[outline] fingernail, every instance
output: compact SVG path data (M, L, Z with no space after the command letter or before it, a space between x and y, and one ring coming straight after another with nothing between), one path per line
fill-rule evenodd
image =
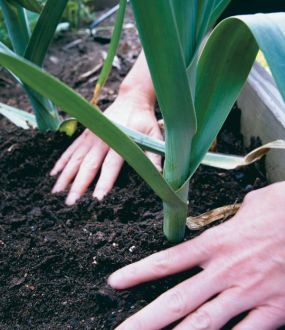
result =
M106 192L102 190L98 190L94 193L93 197L99 199L97 200L102 201L106 194Z
M115 289L119 289L120 284L122 281L122 277L120 272L116 272L112 274L111 274L107 281L110 286Z
M80 197L81 196L77 193L75 193L71 192L71 194L70 192L65 201L65 203L69 206L74 205L76 202Z
M55 185L52 190L52 194L59 193L60 191L60 189Z
M54 169L52 169L52 171L50 173L51 176L55 176L57 173L58 172Z

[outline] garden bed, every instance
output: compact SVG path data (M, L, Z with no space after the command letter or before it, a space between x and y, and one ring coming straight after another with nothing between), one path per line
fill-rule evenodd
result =
M51 168L60 155L71 142L71 138L58 134L41 134L34 131L25 131L15 128L2 118L0 124L0 292L0 329L112 329L126 318L150 302L163 292L191 274L182 274L118 293L107 286L106 279L114 270L170 246L162 235L162 215L161 202L148 187L129 167L125 166L114 189L101 203L92 199L92 185L87 194L73 207L64 206L65 193L54 195L50 193L54 180L49 175ZM241 201L248 191L267 185L262 162L244 169L228 172L201 166L191 181L189 212L196 215L217 207ZM95 66L99 58L99 52L93 41L81 35L59 39L50 53L47 63L48 69L67 82L85 96L90 98L93 85L92 79L78 80L81 75ZM114 71L101 99L100 105L105 108L114 99L119 82L126 73L139 51L139 45L134 41L122 42L120 51L122 68ZM242 138L239 132L239 112L236 108L231 115L219 137L218 151L227 153L244 154ZM26 99L20 95L20 90L3 79L1 89L1 101L28 109ZM70 48L63 47L82 37L82 42ZM187 231L186 240L200 233ZM61 63L55 64L58 58Z
M119 293L112 290L106 285L106 278L116 269L169 246L162 234L162 221L161 202L133 171L125 166L113 191L100 203L91 197L91 189L79 202L76 206L68 207L64 205L65 194L52 195L50 191L54 182L49 176L51 166L70 142L69 138L59 135L22 131L8 126L0 131L0 198L0 328L41 329L83 328L110 329L188 275L183 275L145 285ZM248 191L265 185L266 181L254 165L244 170L227 172L201 166L192 180L189 199L191 213L196 215L216 207L241 201ZM232 146L232 134L221 134L219 151L241 152L241 141L237 140ZM187 240L198 233L187 232Z

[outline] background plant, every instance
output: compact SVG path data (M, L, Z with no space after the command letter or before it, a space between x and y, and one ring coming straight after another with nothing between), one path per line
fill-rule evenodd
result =
M91 19L91 14L87 6L87 0L49 0L45 1L41 0L0 0L1 13L0 22L0 32L3 39L1 39L3 44L13 49L15 53L28 59L37 65L42 66L50 44L54 37L57 28L63 17L76 27L79 23L79 19ZM32 105L34 112L37 126L41 131L52 130L60 130L72 133L75 127L73 120L63 121L59 116L55 105L49 100L36 92L17 79L26 92ZM1 104L2 114L9 113L11 117L11 108ZM7 38L6 31L10 37Z
M28 60L12 52L2 45L0 49L0 63L41 95L47 97L69 114L77 118L84 125L90 129L126 160L150 186L163 201L164 207L164 233L170 241L177 242L183 240L188 207L189 180L207 153L208 149L221 127L233 105L248 75L256 57L259 48L263 51L280 91L285 100L285 82L284 67L285 45L285 13L276 14L243 16L226 19L217 26L210 36L200 56L198 51L204 36L230 1L218 0L214 1L176 0L132 0L135 17L165 123L165 143L161 143L126 129L122 130L106 118L96 106L92 106L78 94ZM165 151L165 164L162 176L144 154L142 149L133 140L138 141L140 145L161 153ZM127 1L121 0L120 5L125 6Z
M95 19L96 15L92 10L93 6L92 5L93 1L87 0L69 0L63 14L62 21L70 23L71 27L76 28L80 27L80 22L85 24L90 22ZM5 44L10 47L11 45L7 29L5 24L3 14L1 9L0 12L0 40ZM33 30L39 17L39 13L27 10L27 16L28 20L31 30ZM38 1L43 7L46 3L46 0L40 0Z

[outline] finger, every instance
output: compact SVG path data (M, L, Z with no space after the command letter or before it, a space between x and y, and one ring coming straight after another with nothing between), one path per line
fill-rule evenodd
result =
M153 153L149 152L145 152L146 155L151 161L160 173L161 171L162 173L162 165L161 167L162 157L160 155Z
M123 165L124 161L121 156L114 151L110 150L107 155L102 166L102 170L94 191L93 196L99 200L102 200L105 195L109 192L111 191Z
M61 156L53 168L50 173L51 176L55 176L56 175L63 170L63 169L69 161L73 154L80 144L81 142L81 137L80 137L75 140Z
M161 161L162 163L162 158L161 156L151 152L146 152L147 157L148 157L159 171L162 172ZM163 140L163 137L160 130L158 126L156 126L150 131L149 136L158 140Z
M278 311L269 306L262 306L250 312L247 317L242 320L238 325L233 328L233 330L256 330L254 329L263 330L269 330L276 329L283 325L285 321L284 315L284 311Z
M84 193L92 182L96 176L98 172L106 154L108 150L108 146L100 140L94 147L90 149L84 160L83 160L77 175L73 183L69 193L66 199L66 205L73 205Z
M218 276L205 270L197 275L183 282L174 288L163 294L150 304L124 322L123 324L119 326L116 330L120 330L133 329L131 330L142 329L148 330L155 329L159 329L163 328L177 320L178 320L196 309L206 301L224 289L224 284ZM158 311L162 311L161 312L158 318Z
M52 193L56 193L64 191L75 176L78 171L83 160L85 156L88 152L90 148L90 146L85 146L85 145L75 151L70 160L65 167L58 179L52 191Z
M228 289L217 297L205 304L196 311L185 318L174 330L184 330L207 329L220 329L228 322L233 318L238 315L245 311L249 310L252 306L252 301L250 301L248 297L242 295L240 290L236 288Z
M209 258L211 249L208 248L208 242L203 233L201 236L194 239L153 255L142 260L127 266L115 272L109 277L108 282L112 287L119 290L134 286L141 283L153 280L183 271L202 264Z

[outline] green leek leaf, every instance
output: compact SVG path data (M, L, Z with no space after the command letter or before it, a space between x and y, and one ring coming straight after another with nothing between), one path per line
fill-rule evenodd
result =
M59 129L59 131L64 133L69 136L73 136L77 129L78 125L78 121L74 118L70 118L61 122Z
M226 19L217 26L209 38L200 58L198 64L196 94L195 104L198 124L198 131L193 140L193 144L191 158L191 175L193 174L216 136L238 96L242 87L246 80L256 56L259 47L264 53L274 77L283 97L285 94L285 73L284 66L285 50L284 35L285 13L279 13L277 14L266 14L248 15L230 18Z
M36 120L34 115L27 112L7 105L2 103L0 103L0 114L4 116L8 119L18 127L25 129L34 128L38 127L37 126Z
M172 1L168 0L160 0L156 1L150 0L133 0L132 3L141 39L152 77L158 101L163 115L165 126L166 157L164 167L164 176L175 190L180 188L188 178L190 165L191 141L196 129L196 120L192 96L188 81L188 77L186 71L186 63L176 19L176 14ZM157 28L153 28L154 21Z
M29 40L30 36L30 32L25 10L20 6L16 3L14 4L6 0L0 0L0 6L3 12L5 22L12 45L15 52L19 55L23 55Z
M47 0L42 12L33 31L32 35L29 41L24 57L28 59L37 65L42 66L45 57L49 46L54 36L57 27L60 21L67 4L68 0Z
M96 104L99 95L101 90L105 84L111 71L113 62L118 48L124 20L127 2L127 0L120 0L118 13L116 19L116 21L109 50L101 72L97 83L96 86L92 103Z
M9 2L13 4L17 4L22 7L28 10L33 12L40 13L42 9L42 6L40 2L36 0L8 0Z

